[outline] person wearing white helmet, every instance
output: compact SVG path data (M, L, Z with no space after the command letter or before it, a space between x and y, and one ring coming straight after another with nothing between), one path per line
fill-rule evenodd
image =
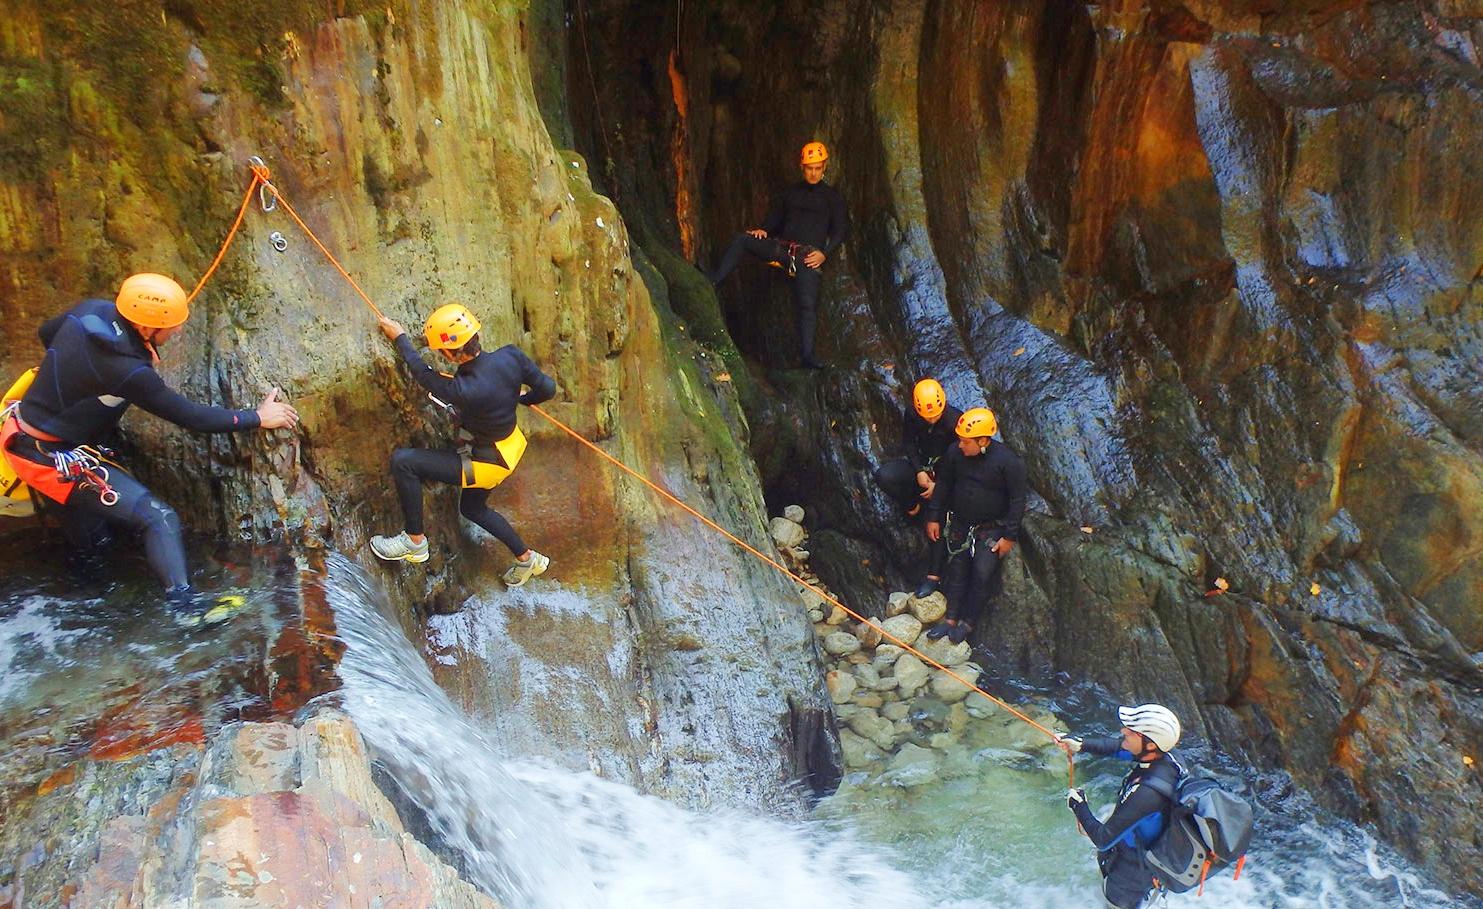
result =
M1122 782L1115 807L1106 821L1098 821L1086 801L1084 789L1070 789L1067 804L1076 816L1080 831L1096 845L1106 904L1117 909L1136 909L1144 905L1156 886L1153 876L1141 853L1162 835L1169 814L1169 799L1146 783L1157 779L1175 789L1184 770L1170 753L1181 737L1181 725L1175 713L1157 703L1132 707L1119 707L1118 714L1122 727L1119 735L1097 738L1059 737L1058 744L1070 754L1085 753L1119 758L1136 762Z

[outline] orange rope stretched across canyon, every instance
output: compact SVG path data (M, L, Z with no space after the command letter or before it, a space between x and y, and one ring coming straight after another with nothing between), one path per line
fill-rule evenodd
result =
M728 540L755 558L803 586L821 599L862 623L868 620L818 587L804 579L770 556L749 544L679 498L615 457L538 406L531 405L531 409L563 432ZM190 295L193 300L218 267L244 219L254 189L271 195L379 319L383 313L304 221L272 182L267 167L255 160L251 165L253 176L234 223L217 255ZM908 643L877 626L883 637L1001 708L1059 744L1060 735ZM1069 785L1075 786L1074 758L1068 751L1067 758Z

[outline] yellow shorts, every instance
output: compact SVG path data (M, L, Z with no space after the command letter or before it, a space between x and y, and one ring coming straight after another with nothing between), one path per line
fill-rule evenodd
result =
M505 461L505 465L478 461L466 460L463 466L461 487L466 488L491 489L497 486L512 474L522 457L527 447L527 439L518 427L505 438L495 443L495 447Z

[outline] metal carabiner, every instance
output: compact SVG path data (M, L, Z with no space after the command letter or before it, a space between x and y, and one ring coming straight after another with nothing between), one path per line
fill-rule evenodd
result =
M277 202L276 188L273 187L266 175L270 175L270 171L263 159L259 156L254 155L249 157L248 162L259 182L259 196L260 206L263 212L271 212L276 208Z
M288 242L282 233L278 231L273 231L269 236L270 242L275 250L280 253L285 252L288 246Z

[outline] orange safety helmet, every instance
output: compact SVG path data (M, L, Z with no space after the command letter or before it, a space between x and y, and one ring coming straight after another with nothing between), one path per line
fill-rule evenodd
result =
M827 162L829 157L827 148L822 142L814 141L806 144L801 148L800 159L800 165L818 164Z
M126 320L140 326L159 329L174 328L184 323L189 317L188 295L177 282L166 276L153 273L140 273L131 276L122 283L115 301L117 312Z
M452 350L461 348L480 330L481 324L467 308L461 304L454 303L445 305L434 311L425 323L424 330L428 346L435 350Z
M945 410L947 403L945 392L941 384L937 380L930 378L925 378L916 383L913 390L913 403L917 414L926 420L936 420Z
M956 427L956 434L961 438L967 439L984 438L992 436L997 432L997 421L993 412L985 407L971 408L961 416Z

